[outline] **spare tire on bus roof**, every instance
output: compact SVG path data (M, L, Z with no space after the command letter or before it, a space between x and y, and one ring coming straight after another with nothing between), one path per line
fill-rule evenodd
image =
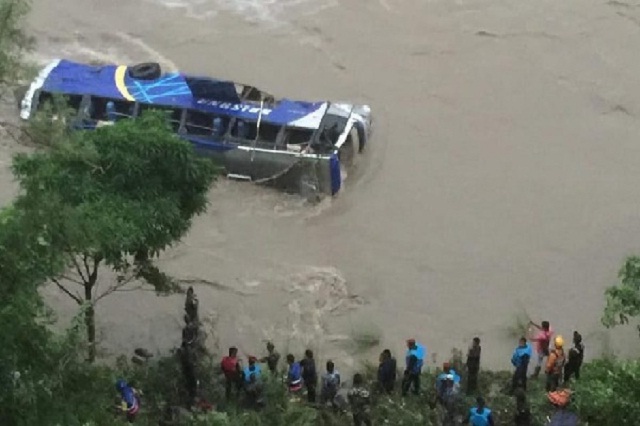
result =
M160 78L161 74L161 68L159 63L150 62L146 63L142 63L131 66L128 70L129 76L132 78L142 80L154 80Z

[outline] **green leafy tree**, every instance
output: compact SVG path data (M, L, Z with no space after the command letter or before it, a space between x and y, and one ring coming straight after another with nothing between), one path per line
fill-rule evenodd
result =
M628 257L619 273L620 282L618 285L610 287L605 291L606 301L606 305L602 321L606 327L612 327L622 324L628 324L630 319L640 315L640 257ZM640 332L640 325L638 329Z
M95 303L140 277L153 285L157 291L174 291L179 287L153 265L152 259L169 246L177 242L189 230L193 216L203 212L207 205L207 192L216 175L216 168L209 160L196 155L190 144L174 135L162 113L150 112L134 120L124 120L115 125L102 127L93 131L71 133L67 141L60 141L47 150L29 155L18 155L14 161L13 170L22 190L15 203L16 207L38 219L46 229L46 242L60 249L67 267L64 273L51 277L59 289L80 305L84 305L90 360L95 359ZM111 268L117 273L117 278L98 293L98 275L101 264Z
M22 23L29 10L29 2L25 0L0 0L0 84L14 84L23 75L25 68L22 61L24 53L33 47L33 38L29 37L22 29Z
M640 388L637 383L640 378L640 362L636 361L598 360L585 365L580 379L573 384L574 393L573 404L582 420L590 424L602 426L614 426L637 425L640 418Z

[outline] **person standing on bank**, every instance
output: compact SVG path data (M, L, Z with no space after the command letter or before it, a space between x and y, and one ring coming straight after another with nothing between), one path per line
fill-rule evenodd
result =
M548 321L544 321L539 325L530 321L530 325L539 330L531 340L536 343L537 360L537 364L532 378L538 378L540 372L543 366L544 358L549 356L549 349L552 337L554 332Z
M280 357L280 354L275 350L275 346L270 340L266 345L267 351L267 355L261 358L260 362L264 363L266 362L269 370L273 375L277 374L277 368Z
M564 343L563 337L559 335L554 339L555 349L550 354L547 363L546 369L547 379L546 388L547 392L552 392L556 390L560 384L562 377L563 370L566 360L566 359L563 347Z
M580 370L583 362L584 356L584 346L582 342L582 336L575 330L573 334L573 339L574 347L569 350L568 356L568 360L565 366L564 373L564 381L567 382L574 376L577 381L580 377Z
M513 375L511 388L512 394L519 387L526 391L527 385L527 375L528 367L532 353L532 350L525 337L519 339L519 345L515 349L512 355L511 363L516 368Z
M466 368L468 376L467 379L467 388L466 390L468 395L474 393L477 389L477 383L480 366L481 349L479 337L475 337L468 351L466 363Z
M307 398L309 403L316 403L316 392L318 377L314 358L313 357L313 352L308 349L305 352L305 356L303 360L301 360L300 364L302 368L302 378L307 391Z
M413 387L413 394L418 395L420 391L420 377L426 351L425 347L415 342L415 339L407 339L406 366L402 386L402 395L406 396L410 388Z
M370 394L364 385L364 380L361 374L354 374L353 381L353 387L348 393L348 399L353 415L353 422L355 426L359 426L363 425L368 426L372 426L371 415L371 405Z
M393 392L397 375L397 366L395 358L393 358L390 349L385 349L380 355L378 371L378 386L381 391L390 395Z

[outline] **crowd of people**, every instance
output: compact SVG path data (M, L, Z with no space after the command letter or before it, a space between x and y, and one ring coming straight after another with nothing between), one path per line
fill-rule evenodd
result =
M250 409L260 409L266 405L263 388L265 374L276 380L281 380L292 397L343 412L351 411L354 425L371 425L372 392L389 395L396 392L396 386L400 381L400 394L404 397L423 394L421 379L427 353L426 347L413 339L407 339L404 374L398 382L398 365L390 350L386 349L380 354L376 381L372 389L367 385L362 374L357 373L353 376L352 385L346 392L341 392L344 384L334 362L328 359L322 374L318 373L313 351L308 348L299 360L292 354L286 354L284 368L279 370L281 357L272 342L266 343L266 352L260 357L249 355L245 366L241 360L237 347L230 347L220 363L220 370L224 379L225 396L227 400L236 399ZM577 426L578 417L566 410L570 397L569 383L580 378L580 371L584 356L582 337L576 330L573 334L573 346L566 354L563 336L555 335L548 321L544 321L539 325L531 322L532 336L520 338L511 358L514 370L512 379L507 391L515 397L516 409L513 425L528 426L532 424L531 414L527 401L527 385L529 379L537 379L544 368L546 378L547 399L558 409L548 424L555 426ZM440 407L444 425L464 423L476 426L493 426L495 422L493 413L483 397L477 394L482 350L480 338L475 337L470 345L465 362L455 367L449 362L443 363L442 372L436 377L434 401L427 401L432 408ZM181 356L186 385L191 398L196 399L198 382L196 378L193 358L197 352L198 330L197 299L191 287L187 294L186 310ZM119 379L116 387L122 398L122 408L130 422L134 420L141 404L135 390ZM476 405L467 409L466 414L462 406L462 384L467 394L476 396ZM536 363L533 374L529 377L529 366L535 350ZM463 368L466 372L464 379L455 368ZM261 364L267 365L264 373Z

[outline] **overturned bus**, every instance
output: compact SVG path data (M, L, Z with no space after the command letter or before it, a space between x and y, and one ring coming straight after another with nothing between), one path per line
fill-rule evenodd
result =
M158 64L148 63L131 66L105 65L97 66L57 59L45 67L27 89L20 105L22 119L28 120L38 108L57 95L65 96L70 107L79 112L74 126L85 129L90 129L126 118L134 118L147 109L165 110L175 133L190 141L198 152L217 159L229 177L263 183L267 182L289 190L320 193L335 195L341 189L345 176L365 147L371 135L371 115L369 106L329 102L308 102L277 98L252 86L211 78L190 76L180 73L162 73Z

